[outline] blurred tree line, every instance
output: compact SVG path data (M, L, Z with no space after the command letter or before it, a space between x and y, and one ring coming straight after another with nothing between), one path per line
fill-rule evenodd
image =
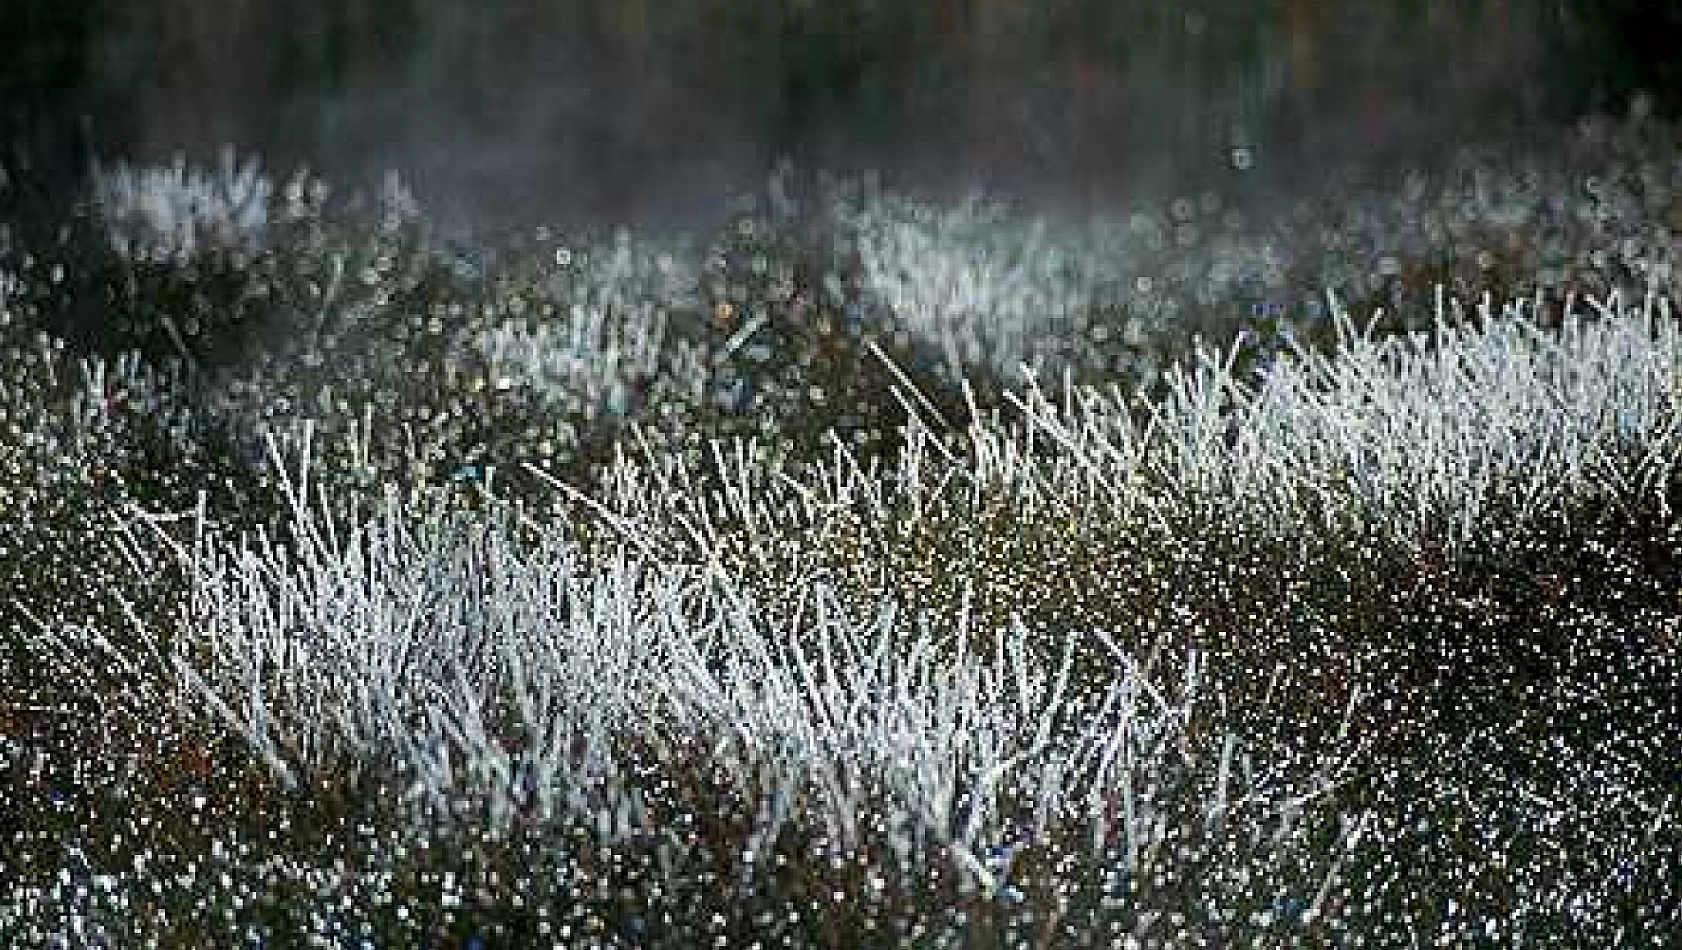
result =
M1254 150L1281 158L1378 149L1468 132L1486 133L1595 109L1616 110L1637 90L1673 114L1682 102L1682 81L1671 45L1682 33L1682 3L1631 0L821 0L333 0L8 0L0 26L0 133L49 164L75 169L87 155L204 152L230 142L284 160L337 164L403 157L474 169L489 180L545 155L611 193L651 169L716 161L755 164L780 155L823 166L890 163L1085 177L1116 174L1152 154L1174 161Z

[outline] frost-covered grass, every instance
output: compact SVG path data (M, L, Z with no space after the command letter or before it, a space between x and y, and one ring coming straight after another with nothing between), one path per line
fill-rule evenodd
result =
M321 186L259 187L231 163L222 176L270 196L251 230L153 225L168 254L108 225L176 198L115 199L117 186L197 194L197 173L105 175L94 206L0 244L0 477L1 547L0 766L13 793L0 813L0 937L18 945L635 946L1160 946L1657 945L1680 925L1674 870L1682 792L1674 510L1682 342L1661 219L1677 169L1662 149L1627 142L1592 173L1607 214L1571 215L1533 253L1603 254L1604 281L1556 298L1532 252L1503 239L1489 246L1540 275L1505 305L1414 292L1444 246L1478 269L1478 228L1549 224L1548 189L1582 170L1520 172L1433 226L1432 187L1403 181L1362 265L1330 261L1318 217L1264 239L1237 217L1216 241L1198 223L1226 206L1199 197L1075 227L979 201L948 207L839 187L797 206L775 183L770 204L689 239L531 235L469 248L434 231L394 180L376 200L335 205Z
M215 170L190 169L182 158L169 167L136 167L124 163L108 169L97 169L93 175L94 199L102 211L113 246L123 255L180 259L193 257L204 245L253 245L260 242L268 224L273 185L254 160L241 161L229 150Z

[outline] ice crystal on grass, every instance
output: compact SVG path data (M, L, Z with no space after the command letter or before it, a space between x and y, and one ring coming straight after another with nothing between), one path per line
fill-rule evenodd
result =
M94 201L105 220L113 247L125 257L183 260L210 246L253 248L262 240L269 221L274 186L254 157L242 161L229 149L211 169L190 166L183 157L168 166L132 166L125 163L94 170Z

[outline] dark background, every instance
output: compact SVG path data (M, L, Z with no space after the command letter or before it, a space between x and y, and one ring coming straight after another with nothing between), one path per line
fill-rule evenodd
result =
M9 164L71 182L96 158L209 157L228 144L280 171L298 163L358 181L389 167L402 170L424 196L480 215L624 218L683 213L731 188L749 186L785 157L803 168L876 169L929 185L988 183L1080 200L1147 192L1170 178L1231 173L1235 147L1249 150L1255 179L1308 182L1331 161L1416 161L1459 141L1540 137L1562 120L1591 111L1622 112L1639 92L1660 112L1675 115L1682 93L1675 43L1682 38L1682 1L1618 0L873 0L0 0L0 134Z

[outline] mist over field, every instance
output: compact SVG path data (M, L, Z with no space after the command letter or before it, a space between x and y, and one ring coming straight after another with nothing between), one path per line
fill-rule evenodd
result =
M399 168L439 210L470 219L620 220L718 213L719 195L757 184L782 159L806 170L879 171L897 182L960 188L980 183L1053 200L1129 200L1205 178L1231 189L1310 183L1341 162L1397 163L1430 159L1469 141L1532 138L1591 108L1619 114L1640 93L1667 111L1676 103L1677 7L1621 0L1337 3L1332 0L1005 3L994 0L652 3L647 0L299 0L13 0L0 44L0 127L23 131L49 160L209 158L225 146L260 155L271 168L304 163L340 181L366 181Z

